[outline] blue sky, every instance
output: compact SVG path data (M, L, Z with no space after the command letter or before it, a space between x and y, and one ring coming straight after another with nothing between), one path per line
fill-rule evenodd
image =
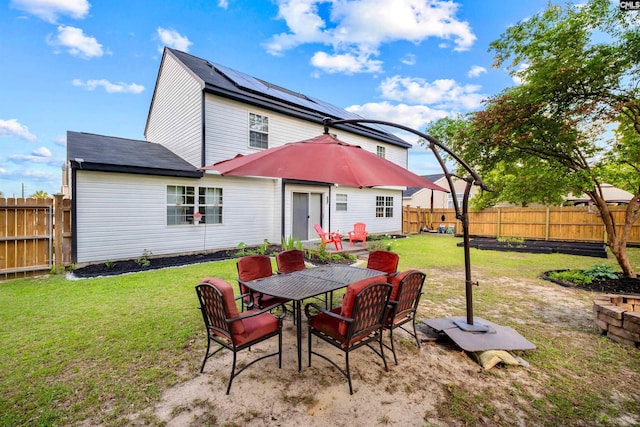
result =
M365 117L395 122L421 131L434 119L479 109L483 99L515 83L506 70L492 68L493 58L487 47L511 25L546 8L547 0L506 1L502 0L437 1L433 0L341 0L323 1L301 0L213 0L209 1L115 0L96 2L85 0L10 0L0 5L0 53L3 59L0 84L0 190L5 197L19 197L43 190L51 194L60 192L67 130L144 140L145 123L164 46L172 47L353 111ZM426 149L416 145L409 153L409 169L418 174L440 173L438 165Z

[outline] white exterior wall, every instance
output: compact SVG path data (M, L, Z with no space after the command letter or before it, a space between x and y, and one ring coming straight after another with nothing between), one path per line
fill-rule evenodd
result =
M145 136L148 141L163 145L196 167L201 167L202 124L202 83L193 76L174 59L172 55L167 54L164 59L158 79Z
M249 113L255 113L269 118L269 148L280 146L286 143L309 139L320 135L325 131L322 125L300 120L264 109L211 95L207 93L205 98L206 142L206 165L231 158L240 153L245 155L262 150L249 147ZM375 154L377 145L386 147L386 159L407 168L407 150L401 147L372 140L364 137L339 130L332 129L331 133L337 133L338 138L345 142L357 145Z
M77 263L102 262L109 260L141 258L145 249L155 255L164 255L236 247L241 242L251 245L259 245L266 239L272 242L280 241L280 206L280 188L276 180L227 177L207 177L203 179L178 178L86 171L78 170L76 176ZM219 187L223 188L223 224L192 224L166 226L166 185L177 185Z
M412 198L407 198L403 200L403 206L408 206L426 208L431 208L431 196L432 190L428 189L423 189L413 194ZM450 194L440 191L435 191L433 199L433 208L448 208ZM462 180L453 178L454 189L457 195L459 195L458 202L461 203L466 186L466 182ZM448 182L444 177L434 182L436 184L446 189L450 188ZM472 186L470 194L470 201L476 193L478 193L480 187Z
M332 200L331 204L333 208L331 215L331 227L333 231L338 231L346 237L348 231L353 230L354 223L359 222L364 222L368 232L372 234L393 233L402 233L402 191L389 189L370 189L366 188L360 189L340 186L332 189ZM393 217L389 218L380 218L376 217L376 196L394 197L393 213ZM347 194L347 211L335 211L336 194Z

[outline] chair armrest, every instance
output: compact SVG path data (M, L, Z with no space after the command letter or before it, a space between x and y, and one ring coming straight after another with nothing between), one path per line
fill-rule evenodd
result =
M229 324L238 321L257 316L270 311L279 306L283 306L282 304L272 306L253 312L246 312L242 314L237 317L229 319L230 318L224 320ZM273 316L281 320L284 316L284 307L283 308L283 314L279 316Z
M310 308L313 308L319 312L323 313L331 317L350 323L354 322L354 318L348 318L328 310L314 303L310 303L305 306L305 315L309 320L312 316L310 312Z

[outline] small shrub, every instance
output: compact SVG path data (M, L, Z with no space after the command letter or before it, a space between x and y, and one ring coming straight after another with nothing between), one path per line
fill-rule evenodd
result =
M369 249L370 251L375 250L385 250L390 251L392 246L390 241L385 240L375 240L368 243Z
M584 270L583 274L595 280L613 279L617 279L618 277L615 271L611 266L604 264L600 264L592 267L586 270Z
M236 253L236 255L241 257L246 255L246 252L247 244L243 242L239 242L236 247L238 250Z
M553 272L548 275L552 279L579 284L587 285L593 282L593 278L584 274L583 270L568 270L564 271Z
M142 257L135 260L136 264L137 264L141 267L144 268L148 267L151 263L152 262L148 259L152 254L151 250L144 249L142 255Z
M282 249L285 250L289 250L294 249L303 250L303 246L301 241L296 239L292 236L291 235L288 239L282 238Z
M259 254L264 255L265 255L270 245L270 241L269 243L268 239L264 239L263 243L262 244L258 246L257 251Z
M106 260L104 264L105 264L106 267L110 269L114 267L115 265L115 263L109 260Z

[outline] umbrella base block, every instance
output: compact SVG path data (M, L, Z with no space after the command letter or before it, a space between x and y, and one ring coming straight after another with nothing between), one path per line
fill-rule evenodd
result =
M470 324L465 320L453 320L453 322L457 327L463 331L467 332L488 333L495 333L495 329L492 329L490 326L476 322Z
M466 317L453 317L449 318L426 319L421 322L433 330L446 336L464 351L471 352L494 350L533 350L537 347L527 340L512 328L498 325L489 321L476 317L474 320L474 327L476 322L489 328L489 332L482 332L466 331L460 328L456 323L466 323Z

